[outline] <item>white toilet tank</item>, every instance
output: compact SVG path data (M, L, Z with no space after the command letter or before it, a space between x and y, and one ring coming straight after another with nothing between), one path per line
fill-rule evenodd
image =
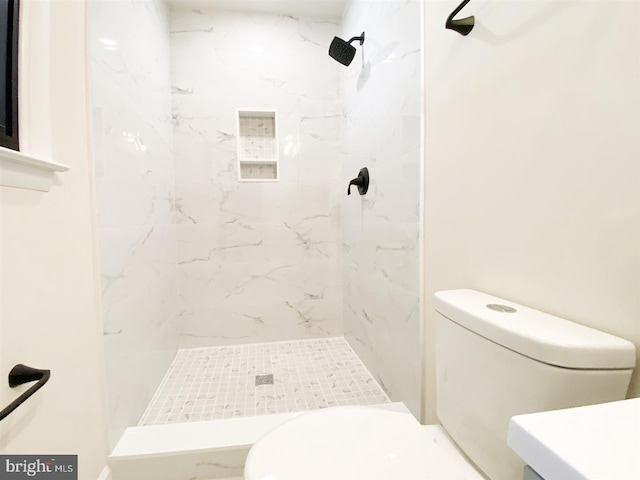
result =
M437 312L436 338L437 414L445 429L474 463L492 480L514 480L522 478L524 464L506 444L509 419L515 415L620 400L625 398L635 361L635 347L631 342L509 301L471 290L452 290L435 293L434 307Z

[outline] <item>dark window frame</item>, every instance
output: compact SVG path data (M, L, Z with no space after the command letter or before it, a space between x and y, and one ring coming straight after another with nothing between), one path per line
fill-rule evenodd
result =
M0 125L0 146L19 151L18 121L18 70L19 14L19 0L9 0L9 7L7 23L7 39L0 39L0 45L4 43L11 46L7 50L6 84L5 99L7 125L4 127Z

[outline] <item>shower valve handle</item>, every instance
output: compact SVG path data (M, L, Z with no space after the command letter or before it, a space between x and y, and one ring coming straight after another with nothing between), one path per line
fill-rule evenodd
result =
M352 194L350 190L352 185L356 185L361 196L367 193L369 184L369 174L368 169L365 167L359 170L358 177L350 181L348 186L347 193L348 195Z
M347 194L350 195L351 193L350 189L352 185L358 186L359 187L363 186L363 179L360 177L357 178L352 180L351 180L348 187Z

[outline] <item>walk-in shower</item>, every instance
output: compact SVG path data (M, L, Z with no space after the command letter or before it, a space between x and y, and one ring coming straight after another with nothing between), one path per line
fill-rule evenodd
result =
M108 405L112 447L116 445L127 428L158 432L177 427L166 436L175 442L186 428L206 428L207 422L271 422L265 419L333 405L404 402L415 415L420 414L419 289L420 48L419 3L351 1L339 18L286 13L222 10L219 2L146 0L130 3L100 0L91 3L93 118ZM365 29L369 48L362 52L362 63L345 70L326 55L330 41ZM364 166L372 174L367 194L346 196L345 187Z

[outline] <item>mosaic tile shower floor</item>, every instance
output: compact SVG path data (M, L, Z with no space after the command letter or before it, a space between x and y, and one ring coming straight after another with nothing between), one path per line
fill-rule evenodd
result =
M369 405L389 402L390 400L345 340L341 338L332 338L179 350L138 425L149 425L222 419L277 413L295 412L342 405Z

